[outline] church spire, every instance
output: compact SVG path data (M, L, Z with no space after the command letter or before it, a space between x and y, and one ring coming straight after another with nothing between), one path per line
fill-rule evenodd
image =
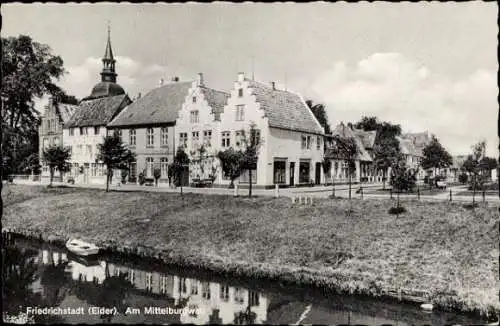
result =
M116 78L117 74L115 72L115 58L114 60L111 44L110 30L110 26L108 22L108 35L106 47L104 56L102 59L103 65L103 69L101 73L101 81L104 82L111 82L116 83Z

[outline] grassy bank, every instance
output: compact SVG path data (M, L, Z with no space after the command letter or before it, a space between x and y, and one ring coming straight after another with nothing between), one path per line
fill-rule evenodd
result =
M397 217L386 213L392 203L388 200L352 200L352 212L348 200L317 200L313 207L292 206L290 199L257 198L253 199L189 194L182 199L178 194L137 192L105 192L93 189L47 188L14 185L6 188L3 227L34 232L49 240L62 240L72 237L82 238L106 247L132 251L157 257L172 262L226 272L306 283L353 293L380 295L385 291L402 287L430 291L434 302L444 308L454 308L464 311L488 311L500 309L498 298L498 208L482 206L474 210L467 210L454 203L404 202L409 212Z

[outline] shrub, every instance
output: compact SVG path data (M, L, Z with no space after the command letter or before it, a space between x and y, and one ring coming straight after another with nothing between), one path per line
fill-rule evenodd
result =
M388 212L389 214L394 215L405 213L407 211L405 207L400 206L398 207L391 207Z
M466 184L468 181L468 175L465 173L461 173L458 177L458 181L463 184Z
M468 209L473 209L478 207L479 206L478 203L466 203L468 204L464 204L463 207L463 208Z
M142 171L138 176L139 180L139 184L141 185L145 185L144 184L146 181L145 175Z
M121 183L124 184L126 183L128 174L128 170L126 169L122 169L121 172Z

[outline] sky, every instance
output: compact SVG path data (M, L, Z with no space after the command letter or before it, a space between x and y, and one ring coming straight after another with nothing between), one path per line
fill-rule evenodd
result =
M487 143L487 155L498 156L497 120L498 111L497 56L497 3L474 1L462 3L419 2L415 3L344 3L260 3L114 4L4 4L1 8L3 18L2 37L24 34L50 46L54 53L62 57L67 73L58 83L69 93L81 98L89 95L92 88L99 81L106 41L108 22L111 27L111 41L117 64L118 82L133 99L138 93L144 94L156 87L161 78L169 82L174 75L183 80L193 80L199 72L203 73L208 87L224 90L231 89L239 71L262 82L275 81L277 86L298 92L308 99L325 104L331 126L342 122L356 122L363 116L376 116L381 120L400 124L405 132L430 131L454 155L471 153L471 145L484 139ZM37 103L43 107L46 98Z

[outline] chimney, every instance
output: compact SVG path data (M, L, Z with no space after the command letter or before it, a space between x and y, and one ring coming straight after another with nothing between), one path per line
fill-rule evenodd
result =
M243 72L239 72L238 75L238 82L243 82L245 77Z
M274 81L271 81L270 83L270 87L274 90L276 90L276 86Z
M174 77L173 76L171 80L173 81L171 82L178 82L179 81L179 77L175 76Z
M204 86L204 82L203 73L198 73L197 80L197 86Z
M164 82L164 79L162 78L160 78L159 83L159 87L163 86Z

